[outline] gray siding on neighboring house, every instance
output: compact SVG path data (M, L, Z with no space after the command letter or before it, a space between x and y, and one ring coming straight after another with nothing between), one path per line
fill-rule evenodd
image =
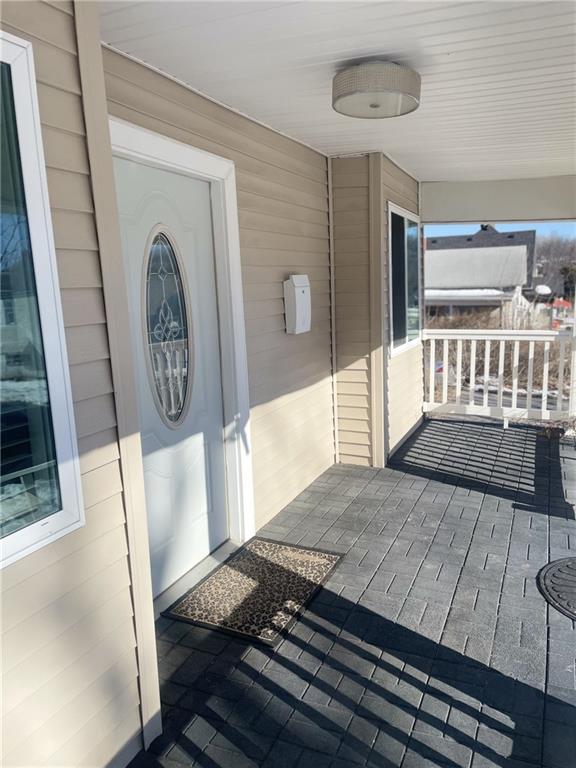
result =
M425 271L427 288L506 288L520 286L532 288L533 282L536 236L536 230L524 230L500 232L491 224L483 224L476 232L464 235L432 236L426 239Z
M86 525L4 569L1 576L2 652L2 766L42 767L107 765L128 741L137 746L141 729L132 599L114 403L100 265L87 152L73 3L3 2L0 22L3 30L33 43L44 146L76 419L86 514Z
M425 281L427 289L482 289L486 288L503 289L526 285L528 272L526 246L503 246L491 248L447 249L427 249L425 260Z
M312 150L208 100L168 78L109 49L103 50L109 114L234 161L236 166L250 390L255 494L257 527L265 523L334 461L334 448L331 367L328 202L326 158ZM292 273L306 273L310 276L312 292L312 330L309 334L290 336L285 333L282 281Z

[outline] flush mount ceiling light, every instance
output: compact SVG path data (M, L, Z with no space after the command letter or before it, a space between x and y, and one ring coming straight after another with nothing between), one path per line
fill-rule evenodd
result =
M346 68L333 78L333 93L332 104L335 111L348 116L360 118L382 118L395 117L414 111L420 104L420 75L408 67L390 62L378 61L371 61Z

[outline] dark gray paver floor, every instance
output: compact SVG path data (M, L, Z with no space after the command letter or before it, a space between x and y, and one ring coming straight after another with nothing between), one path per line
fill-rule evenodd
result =
M505 430L491 423L429 420L394 457L389 468L378 470L339 465L330 468L259 533L270 538L345 552L341 564L280 646L273 650L177 622L158 621L158 644L165 731L148 752L137 756L132 768L194 766L205 768L401 766L405 768L436 766L484 768L575 768L576 759L575 623L546 605L535 585L536 572L550 559L576 554L576 449L538 435L537 428L515 427Z

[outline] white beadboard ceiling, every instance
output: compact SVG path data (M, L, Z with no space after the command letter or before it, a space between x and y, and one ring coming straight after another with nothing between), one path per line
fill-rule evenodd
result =
M511 179L564 175L576 172L576 86L575 3L567 2L271 2L101 2L101 35L104 42L180 79L193 88L329 155L381 150L421 181ZM331 107L331 78L344 64L372 58L383 58L411 66L422 74L422 101L419 110L409 115L389 120L357 120L336 114Z

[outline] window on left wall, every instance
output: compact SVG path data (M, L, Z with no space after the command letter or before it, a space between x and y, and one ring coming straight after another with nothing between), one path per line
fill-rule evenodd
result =
M0 31L0 410L0 557L2 566L8 565L82 525L84 518L75 428L44 161L31 45L27 42Z

